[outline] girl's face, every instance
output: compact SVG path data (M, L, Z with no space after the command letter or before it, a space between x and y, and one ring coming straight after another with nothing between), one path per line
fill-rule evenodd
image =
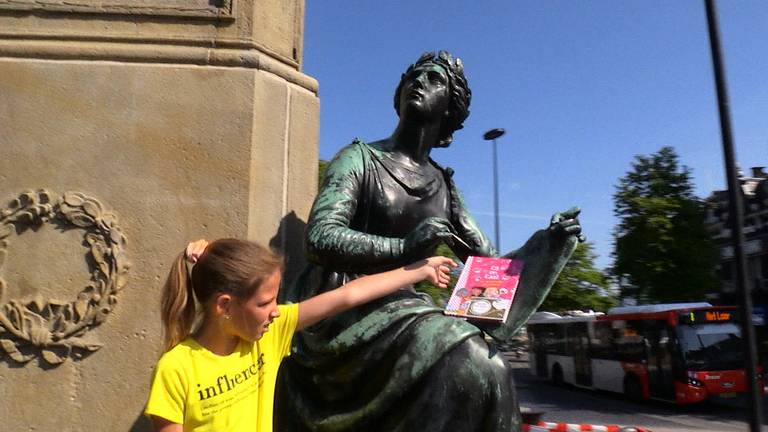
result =
M231 331L240 338L250 342L260 339L268 329L273 320L279 316L277 305L277 296L281 281L281 271L276 271L256 289L251 297L245 300L234 299L230 304Z

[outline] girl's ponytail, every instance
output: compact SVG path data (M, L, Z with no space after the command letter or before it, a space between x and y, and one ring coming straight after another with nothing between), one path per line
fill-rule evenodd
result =
M186 338L191 332L196 315L195 302L191 280L187 268L185 252L182 252L174 261L163 289L161 305L161 314L164 330L164 351L167 351Z

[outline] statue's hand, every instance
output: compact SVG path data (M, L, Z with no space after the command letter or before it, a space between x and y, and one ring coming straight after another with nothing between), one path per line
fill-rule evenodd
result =
M431 254L434 248L442 241L449 241L452 237L452 226L448 220L436 217L431 217L424 220L415 227L404 239L404 252L407 256L414 257L423 257Z
M561 213L556 213L551 219L549 229L550 230L559 235L568 236L577 236L580 243L586 241L586 237L581 233L582 229L578 217L581 210L577 207L573 207Z

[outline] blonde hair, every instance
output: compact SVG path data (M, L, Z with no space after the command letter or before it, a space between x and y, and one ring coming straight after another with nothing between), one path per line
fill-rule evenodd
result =
M178 255L173 263L163 289L161 304L161 315L164 332L164 350L167 351L190 335L198 313L195 301L203 305L218 294L229 294L243 300L251 297L258 287L272 274L283 269L283 261L281 256L272 250L254 242L235 239L220 239L209 244L189 272L184 251Z

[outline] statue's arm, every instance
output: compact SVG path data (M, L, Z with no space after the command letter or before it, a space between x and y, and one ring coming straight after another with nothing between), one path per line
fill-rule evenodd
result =
M578 208L554 215L548 228L535 232L522 248L507 253L503 257L522 260L524 265L517 291L506 322L501 324L483 323L475 323L498 342L509 341L514 335L528 320L543 301L557 277L581 238L581 227L578 221ZM457 233L470 247L469 254L467 248L453 247L454 252L463 260L469 255L495 256L496 252L488 239L479 228L464 203L460 193L451 179L449 179L453 204L452 211L452 223Z
M367 157L361 144L352 144L341 151L329 165L312 208L307 226L306 247L308 258L315 263L340 271L349 271L357 273L367 273L374 269L378 270L399 265L403 254L403 239L369 234L349 227L359 206L363 206L363 195L367 193L365 180Z
M559 274L575 249L579 241L583 241L580 224L578 220L579 210L576 208L554 215L548 228L535 232L521 248L504 256L523 261L523 269L516 294L506 322L500 325L492 325L484 326L484 330L495 339L502 342L507 341L523 326L542 303Z

